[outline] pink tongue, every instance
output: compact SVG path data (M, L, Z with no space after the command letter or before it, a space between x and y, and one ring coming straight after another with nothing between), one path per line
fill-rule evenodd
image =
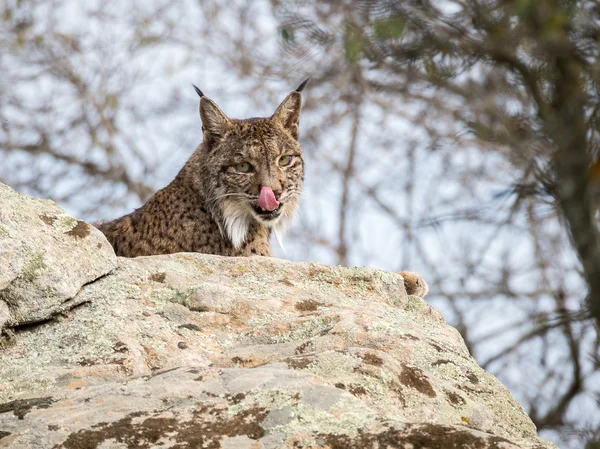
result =
M263 186L260 193L259 200L259 206L264 210L268 211L272 211L276 209L279 205L279 201L275 197L273 190L269 187Z

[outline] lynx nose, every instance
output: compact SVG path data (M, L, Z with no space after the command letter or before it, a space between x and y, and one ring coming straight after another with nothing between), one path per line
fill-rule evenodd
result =
M272 188L272 190L274 194L276 199L279 200L280 197L282 193L282 189L280 188Z

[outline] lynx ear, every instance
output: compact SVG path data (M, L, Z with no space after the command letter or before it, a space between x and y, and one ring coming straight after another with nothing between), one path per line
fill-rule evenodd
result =
M211 100L204 96L202 96L200 100L199 112L202 121L205 141L210 144L218 141L223 138L232 125L232 122L220 108Z
M307 78L296 90L288 95L283 101L272 116L272 119L278 122L287 130L288 130L294 139L298 140L299 132L299 120L302 102L301 93L308 81Z

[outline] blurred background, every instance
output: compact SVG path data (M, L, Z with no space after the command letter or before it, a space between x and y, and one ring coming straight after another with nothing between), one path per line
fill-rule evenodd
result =
M90 221L128 214L171 181L202 139L195 83L231 117L267 116L309 74L312 78L305 92L300 138L307 157L306 186L300 213L286 237L286 252L278 250L279 257L345 265L369 265L388 270L420 271L432 288L428 299L461 333L474 358L509 388L545 437L565 448L600 449L600 200L600 6L598 1L542 0L314 0L132 0L128 1L4 0L0 4L0 181L24 193L52 199L72 214Z

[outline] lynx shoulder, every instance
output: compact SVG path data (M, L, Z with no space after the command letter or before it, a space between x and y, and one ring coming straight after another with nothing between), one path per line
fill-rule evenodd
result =
M171 183L156 193L140 208L130 214L96 226L104 233L118 255L128 257L164 254L179 252L198 252L230 256L271 255L270 237L272 232L279 237L298 208L304 180L304 156L298 141L302 91L306 81L285 98L270 118L231 119L195 86L200 98L199 108L203 132L203 141Z

